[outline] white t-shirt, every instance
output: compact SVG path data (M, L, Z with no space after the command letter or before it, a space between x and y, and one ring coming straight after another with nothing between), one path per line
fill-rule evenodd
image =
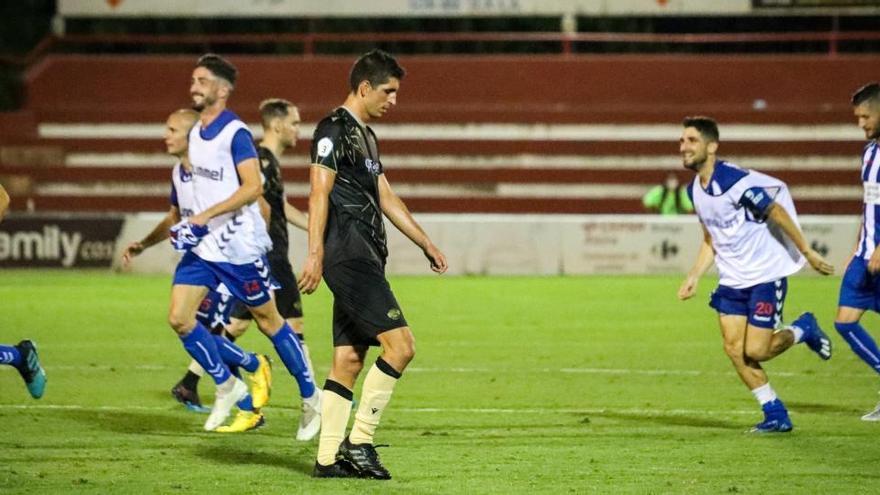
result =
M786 184L775 178L755 171L745 170L726 162L718 161L707 189L702 187L698 175L688 187L697 215L710 234L715 252L715 262L720 275L719 284L735 288L746 288L786 277L800 270L806 261L791 240L777 227L764 221L767 209L774 202L785 209L797 226L797 214Z

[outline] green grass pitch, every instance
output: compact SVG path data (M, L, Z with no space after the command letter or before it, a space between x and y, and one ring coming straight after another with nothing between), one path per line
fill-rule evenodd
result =
M373 493L451 494L456 493L648 493L877 493L880 425L858 420L877 403L878 380L835 333L832 326L839 278L794 277L785 308L789 321L802 311L813 310L835 343L835 357L825 363L801 345L767 364L773 386L790 408L796 430L788 435L755 437L742 433L761 418L756 402L736 377L723 353L715 315L705 304L716 280L705 278L695 299L684 303L675 300L679 277L486 278L398 277L391 282L417 338L417 357L398 386L378 432L377 442L391 445L379 451L394 477L390 482L310 479L316 444L293 441L299 406L294 382L275 361L275 387L264 428L232 436L201 432L204 416L188 412L171 400L169 392L189 360L166 322L169 276L117 275L101 272L3 271L0 275L0 342L8 345L26 337L37 341L49 379L45 398L32 401L14 369L0 368L0 493L208 493L212 494ZM320 383L326 375L330 353L330 297L325 289L305 298L306 332ZM270 342L254 328L239 342L249 349L274 355ZM203 381L201 393L210 402L214 386ZM864 320L880 337L878 319L871 315Z

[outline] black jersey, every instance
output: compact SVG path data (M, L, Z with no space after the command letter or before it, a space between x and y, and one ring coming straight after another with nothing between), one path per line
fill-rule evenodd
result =
M273 245L272 250L268 253L269 257L275 258L279 257L287 259L289 243L287 225L287 220L284 207L286 201L280 165L279 161L269 149L259 146L258 152L261 170L264 179L263 188L263 196L269 205L271 213L267 229Z
M370 127L361 124L349 111L340 107L319 123L313 137L311 152L312 163L325 167L336 172L335 181L329 197L329 208L325 236L325 249L324 262L325 266L352 259L365 259L375 261L383 265L387 256L386 235L379 201L378 178L383 172L379 157L377 139Z

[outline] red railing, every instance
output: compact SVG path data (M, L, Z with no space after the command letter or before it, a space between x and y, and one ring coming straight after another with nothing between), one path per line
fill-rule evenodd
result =
M723 44L809 43L814 42L826 43L828 56L837 55L840 41L880 41L880 31L839 31L815 32L662 34L652 33L590 32L571 33L549 32L458 32L426 33L422 32L374 33L287 33L265 34L70 34L62 36L50 35L45 38L25 57L0 56L0 62L9 64L28 65L58 46L111 44L116 45L205 45L230 44L247 45L281 43L302 44L302 54L306 56L316 55L316 45L320 43L453 42L506 42L510 43L549 42L559 43L561 55L570 55L575 53L574 43L587 43L674 44L678 45Z

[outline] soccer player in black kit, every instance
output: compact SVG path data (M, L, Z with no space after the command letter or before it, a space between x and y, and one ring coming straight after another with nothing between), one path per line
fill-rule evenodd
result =
M298 287L306 294L314 292L323 277L334 296L333 315L334 354L330 373L325 383L322 401L322 424L314 477L356 477L390 480L391 476L381 463L373 444L373 436L396 383L414 355L414 337L384 275L387 250L383 214L405 235L423 250L433 272L442 273L448 268L445 257L416 222L401 199L393 192L383 172L376 136L366 122L383 116L396 101L404 70L392 56L382 50L373 50L359 57L350 72L350 92L343 104L319 123L315 131L311 151L308 254ZM363 382L359 405L350 434L345 434L353 398L353 386L364 364L368 347L381 345L382 353L370 368Z

